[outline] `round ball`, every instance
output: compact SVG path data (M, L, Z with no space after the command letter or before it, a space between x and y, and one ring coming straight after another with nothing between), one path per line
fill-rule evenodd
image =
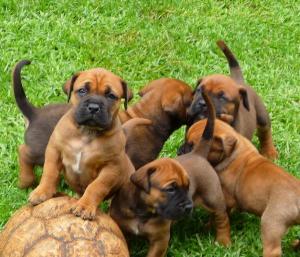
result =
M129 255L126 242L122 233L117 225L108 215L98 212L96 218L92 221L84 220L70 213L70 207L76 200L67 196L51 199L33 207L29 205L25 206L17 211L10 219L4 228L0 235L0 257L47 257L101 257L128 257Z

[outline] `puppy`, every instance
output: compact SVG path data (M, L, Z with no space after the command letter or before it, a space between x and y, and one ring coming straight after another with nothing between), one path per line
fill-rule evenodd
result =
M110 209L110 214L124 231L137 235L143 236L147 238L150 244L147 257L163 257L166 253L170 236L170 231L171 221L178 219L191 211L192 207L192 199L195 205L202 205L214 214L217 228L217 241L222 244L226 245L230 244L230 229L228 217L226 211L226 205L220 183L217 175L211 166L204 158L208 152L212 135L214 118L206 127L206 132L201 140L200 147L188 154L179 157L175 159L165 158L159 159L151 162L142 167L131 175L130 181L124 183L121 189L115 196L112 201Z
M124 122L135 117L143 118L151 120L152 125L148 126L136 126L127 136L126 151L136 169L137 169L156 158L161 150L165 142L174 131L187 122L186 111L192 100L192 89L186 84L179 80L167 78L162 78L151 82L142 89L138 94L142 97L139 102L131 106L124 112L120 112L120 118L122 122Z
M97 207L104 199L112 196L122 185L126 181L133 167L125 152L126 139L122 129L118 114L121 98L125 99L125 109L127 104L127 85L122 79L109 71L99 68L79 72L72 77L69 97L72 105L70 110L60 119L51 136L46 150L44 167L42 177L39 186L29 195L29 203L36 205L52 197L56 192L59 179L60 171L62 171L65 179L72 189L82 196L73 207L72 211L76 216L80 216L84 219L93 219L95 215Z
M217 42L217 43L227 58L229 65L231 74L231 78L224 75L212 75L204 77L197 82L197 87L194 92L194 96L193 101L188 110L189 124L190 125L199 120L207 117L207 109L201 93L204 90L208 92L212 95L212 100L215 106L218 118L223 121L229 124L237 131L250 140L251 140L256 129L261 147L261 153L268 158L272 159L276 159L278 155L272 139L271 124L269 116L265 106L260 98L253 89L245 84L242 72L237 60L231 51L222 40Z
M15 98L17 105L27 120L27 126L24 137L26 143L19 146L19 164L20 168L19 177L19 188L26 188L32 186L35 180L35 176L33 170L34 166L38 165L41 166L44 164L44 153L51 134L58 121L70 108L70 104L53 104L40 108L34 107L27 99L22 85L20 73L23 66L30 64L31 61L23 60L16 65L13 71L13 86Z
M261 217L261 231L263 246L263 257L278 257L282 255L281 244L281 239L291 225L300 224L300 181L296 178L261 155L258 152L248 139L238 133L230 126L220 120L216 120L212 146L211 147L208 155L208 159L218 173L226 199L227 206L229 210L236 207L244 211L252 213ZM196 146L203 133L206 122L204 119L194 124L189 130L187 136L187 140L190 145Z

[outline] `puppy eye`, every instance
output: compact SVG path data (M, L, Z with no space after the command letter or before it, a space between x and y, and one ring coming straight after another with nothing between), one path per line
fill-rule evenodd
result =
M88 90L84 87L85 88L81 88L77 91L78 95L82 97L83 96L87 94Z
M222 91L218 93L218 98L223 100L227 100L227 98L224 93L223 91Z
M177 184L176 183L172 183L171 185L166 188L165 188L164 192L165 191L168 193L175 193L175 192L177 188Z
M107 93L106 96L108 98L113 100L117 100L119 98L117 96L110 92L111 93Z

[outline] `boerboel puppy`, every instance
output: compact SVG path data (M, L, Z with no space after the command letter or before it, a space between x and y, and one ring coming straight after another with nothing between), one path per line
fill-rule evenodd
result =
M283 169L261 155L248 139L238 133L230 126L226 123L220 120L216 120L212 146L208 155L208 159L218 174L222 185L228 209L235 208L252 213L261 217L261 233L263 244L263 257L278 257L282 255L281 244L281 239L291 225L300 224L300 181L291 175ZM196 146L203 133L206 122L206 120L201 120L194 124L189 130L187 136L187 142L191 145Z
M226 245L230 244L230 229L228 217L226 211L226 205L218 176L209 163L203 158L207 156L210 146L210 142L212 135L214 119L210 119L211 122L207 124L205 134L201 140L198 148L187 154L174 159L166 158L159 159L151 162L142 167L131 175L130 180L122 186L121 190L116 194L112 201L110 209L110 214L124 231L137 235L143 236L147 238L150 244L147 257L163 257L166 253L170 236L170 228L172 221L178 219L191 211L192 207L192 199L195 205L201 205L215 214L217 230L217 241L222 244Z
M164 143L173 131L186 122L186 109L192 100L192 91L190 87L181 81L173 79L160 79L150 83L141 90L140 94L142 97L140 101L127 110L118 112L122 123L123 123L134 117L146 118L152 120L152 125L143 127L136 128L132 133L127 133L128 139L126 149L132 159L135 167L139 167L156 158ZM34 166L43 166L45 157L45 150L51 134L58 121L70 108L70 104L50 104L40 108L34 107L28 100L24 92L21 80L21 68L31 63L25 60L19 62L16 66L13 72L13 87L17 104L21 111L28 121L28 125L25 132L25 143L19 147L19 164L20 168L19 177L19 188L27 188L33 186L35 182ZM70 88L70 84L71 80L68 80L63 87L64 92L68 92ZM128 102L133 98L132 93L129 89L128 94Z
M250 140L251 140L256 129L261 147L261 153L268 158L275 159L279 156L273 143L270 119L266 108L261 99L254 90L250 86L246 85L243 76L240 66L234 55L223 41L218 41L217 43L225 55L228 61L231 73L231 77L217 74L204 77L198 80L192 103L188 110L189 124L190 125L197 121L207 117L207 108L202 95L203 90L209 92L216 109L217 117L221 120L229 124L237 131Z
M58 122L50 138L46 149L45 160L42 177L39 186L29 195L29 203L36 205L52 197L57 192L57 187L61 170L66 181L74 191L76 191L81 197L72 208L72 212L77 216L87 219L93 219L95 215L97 207L103 200L112 196L122 185L126 181L133 167L125 151L126 139L122 129L118 114L121 98L125 98L125 109L127 104L127 86L120 77L107 70L101 68L97 68L77 73L72 77L69 98L71 101L72 107Z

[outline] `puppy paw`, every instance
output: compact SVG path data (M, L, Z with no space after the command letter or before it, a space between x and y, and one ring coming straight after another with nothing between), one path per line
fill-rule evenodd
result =
M72 206L71 211L74 215L80 217L85 220L92 220L95 218L96 214L96 212L97 208L91 205L85 204L81 201L79 200Z
M29 197L29 202L33 205L37 205L53 197L56 192L55 190L47 189L43 188L39 186L33 191L32 191Z
M260 151L261 154L267 158L271 160L273 160L278 159L279 155L275 147L276 146L271 146L273 147L263 147Z
M224 247L229 247L231 244L231 240L229 236L217 236L216 241L221 245L226 246Z

